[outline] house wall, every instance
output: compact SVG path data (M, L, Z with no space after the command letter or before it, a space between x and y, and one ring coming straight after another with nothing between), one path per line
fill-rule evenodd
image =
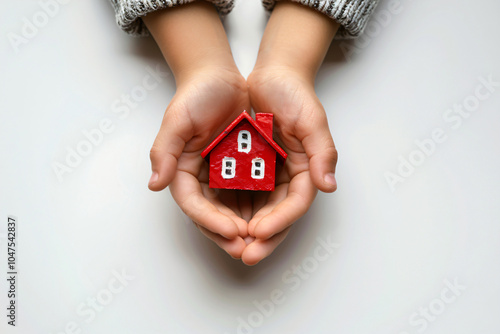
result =
M261 190L270 191L274 190L276 158L276 152L265 140L251 125L247 120L243 120L211 151L209 159L210 159L209 186L213 188L252 190ZM236 161L235 177L231 179L224 179L221 174L222 170L222 159L225 157L233 157ZM251 151L248 153L238 152L238 132L245 129L251 133ZM252 158L262 158L265 162L264 179L253 179L251 176Z

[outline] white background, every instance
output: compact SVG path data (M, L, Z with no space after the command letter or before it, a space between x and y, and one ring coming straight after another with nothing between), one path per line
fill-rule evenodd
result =
M395 11L389 13L389 1L381 1L365 37L355 42L333 42L317 80L317 92L328 113L331 130L339 151L338 190L334 195L320 194L306 216L297 222L286 240L272 256L253 268L232 259L198 232L177 207L168 191L152 193L146 187L150 174L149 150L176 86L170 74L125 116L112 112L112 104L141 85L149 67L165 64L153 40L132 38L116 28L112 7L107 1L91 0L65 3L26 43L13 48L8 36L21 35L24 24L42 11L38 1L1 1L0 56L2 70L0 78L0 267L6 272L6 224L8 214L19 218L18 251L19 264L17 329L6 326L7 280L1 279L1 333L367 333L500 333L500 295L499 156L500 86L484 100L459 124L442 118L455 104L472 103L481 77L500 82L500 2L493 0L454 0L401 1ZM267 17L258 0L240 0L225 24L236 61L244 76L250 74ZM103 119L109 119L113 127L79 164L59 180L53 170L55 162L64 164L69 149L74 149L86 139L82 131L96 129ZM385 176L387 172L397 173L401 159L416 158L419 165L391 190ZM430 138L435 128L441 128L446 140L440 143L423 159L415 142ZM315 253L319 239L340 244L332 253ZM95 297L106 305L92 318L87 303ZM270 305L270 293L276 289L282 293L283 303ZM121 271L134 278L121 287L114 278ZM461 287L454 293L446 288L455 283ZM120 289L110 293L109 284ZM289 271L300 265L300 273ZM267 307L261 312L256 304Z

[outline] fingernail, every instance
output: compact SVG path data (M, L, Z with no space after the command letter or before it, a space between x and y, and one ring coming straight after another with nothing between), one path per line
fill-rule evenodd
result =
M153 173L149 181L148 185L150 186L156 182L157 181L159 176L157 172L153 172Z
M245 241L246 245L250 244L251 243L255 240L255 237L249 236L245 237L243 240Z
M331 185L336 186L337 184L336 180L335 175L334 173L329 173L325 175L324 179L326 183Z

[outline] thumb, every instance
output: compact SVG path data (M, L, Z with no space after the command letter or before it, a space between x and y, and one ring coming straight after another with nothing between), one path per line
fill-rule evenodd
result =
M175 176L177 166L177 162L184 148L186 142L192 137L191 133L192 127L188 117L179 117L177 112L168 107L164 117L158 134L150 151L150 155L152 174L148 186L151 191L158 191L162 190L168 186Z
M313 121L310 128L311 130L308 135L303 138L302 143L309 159L309 166L311 179L315 186L321 191L330 193L335 191L337 188L337 184L335 176L335 172L338 155L328 126L329 125L325 114L324 117L320 117L316 122Z

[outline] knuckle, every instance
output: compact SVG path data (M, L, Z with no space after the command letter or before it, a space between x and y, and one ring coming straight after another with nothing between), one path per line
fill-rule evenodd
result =
M153 160L157 159L160 156L161 150L157 143L155 142L151 148L150 151L150 159Z
M195 219L194 215L194 211L196 207L196 206L192 204L197 200L195 194L191 194L179 204L179 206L184 213L185 214L192 219L198 223L197 219Z
M328 150L327 148L327 151L333 161L336 162L338 161L338 153L337 149L333 146L331 148L330 146Z

